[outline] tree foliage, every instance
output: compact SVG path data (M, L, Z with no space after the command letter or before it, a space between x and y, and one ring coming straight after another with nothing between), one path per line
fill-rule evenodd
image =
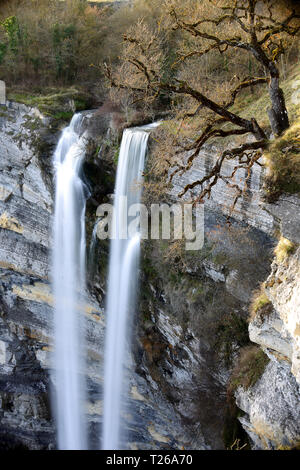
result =
M237 99L245 90L253 90L258 87L268 86L270 105L267 111L272 133L280 136L290 125L283 92L280 86L279 59L287 51L300 29L300 12L287 2L247 0L206 0L199 2L195 0L164 0L160 9L160 16L155 24L148 24L146 18L142 18L123 35L124 40L121 64L115 69L106 64L106 74L112 87L116 89L115 97L125 96L130 97L132 105L156 103L164 98L169 100L175 121L180 123L176 130L169 132L169 139L164 135L159 151L161 158L160 170L172 179L175 174L182 174L189 170L204 145L216 139L243 136L247 137L237 147L228 146L216 160L214 165L204 177L185 186L180 196L200 186L198 200L209 197L213 186L221 179L236 191L235 203L242 192L239 184L234 183L234 178L239 169L246 169L249 178L253 165L258 164L262 151L268 144L268 130L261 127L255 115L247 119L233 109ZM176 56L171 64L167 47L171 38L176 47ZM234 162L232 173L225 177L222 172L224 162L229 160ZM184 132L191 118L198 122L198 129L193 129L193 135ZM188 161L183 161L182 155L189 151Z
M97 82L98 72L91 65L99 62L104 59L101 47L101 43L105 34L105 19L107 12L106 8L99 9L89 6L88 2L80 0L67 0L63 2L56 0L12 0L0 6L0 66L1 76L10 84L14 83L21 84L69 84L74 83Z

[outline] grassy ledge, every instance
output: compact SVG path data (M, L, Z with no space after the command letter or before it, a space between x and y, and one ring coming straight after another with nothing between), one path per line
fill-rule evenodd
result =
M68 89L56 88L45 89L42 93L29 93L28 91L16 90L8 90L8 100L9 100L24 104L30 107L38 108L40 112L46 116L59 120L69 121L75 111L81 111L90 108L92 101L91 96L73 87Z
M267 296L265 290L264 284L262 284L260 288L256 291L254 292L250 306L250 315L248 321L250 322L254 320L254 319L258 317L262 321L265 316L270 314L272 310L272 303Z

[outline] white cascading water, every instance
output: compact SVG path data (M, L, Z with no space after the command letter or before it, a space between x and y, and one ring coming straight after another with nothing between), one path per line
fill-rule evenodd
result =
M127 237L128 227L133 217L126 218L125 213L130 206L140 202L142 189L141 185L148 139L150 130L158 124L124 130L119 156L115 189L113 225L113 239L111 240L106 314L107 322L105 349L104 380L104 400L102 448L108 450L116 450L120 448L121 442L121 430L122 396L125 386L124 381L124 358L126 354L126 343L129 333L128 325L133 314L138 280L138 264L140 248L140 228L138 227ZM124 207L124 197L128 198L127 203Z
M86 435L83 418L84 410L83 405L84 401L82 371L82 358L84 337L81 319L80 307L83 303L85 288L85 218L86 188L80 177L81 168L85 153L84 144L84 139L79 135L82 118L82 114L75 114L69 126L65 128L59 141L54 156L54 164L56 183L54 227L53 268L53 285L55 320L54 366L55 400L58 440L58 449L72 450L86 449Z
M98 218L93 229L89 248L88 253L88 260L87 265L89 277L91 279L93 279L96 263L96 256L97 236L97 231L99 220Z

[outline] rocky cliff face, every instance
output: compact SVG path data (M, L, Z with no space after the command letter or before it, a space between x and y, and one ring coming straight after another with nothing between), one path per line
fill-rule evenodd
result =
M0 449L28 448L33 449L50 449L56 447L54 425L51 412L53 323L53 298L51 290L51 222L53 210L53 192L52 155L59 136L59 126L63 125L41 115L39 111L17 103L7 103L7 107L1 108L0 123L1 156L0 189L0 397ZM130 371L130 412L125 417L127 425L127 441L131 448L179 448L185 445L186 439L173 409L157 388L152 392L144 378L134 372L134 362ZM88 391L87 412L92 447L99 448L99 437L102 418L102 385L103 345L105 322L103 307L103 295L105 288L105 273L97 290L97 282L90 275L92 288L82 313L85 319L87 352L86 371L86 383ZM83 131L88 129L87 154L84 176L91 190L91 197L87 205L87 230L89 234L96 219L96 207L113 187L113 176L114 170L111 159L106 160L101 150L105 147L110 120L109 116L92 119L94 113L86 113ZM103 141L100 149L96 137Z
M238 389L236 395L238 405L246 414L242 419L242 424L249 433L257 448L275 449L280 448L287 449L299 447L300 439L300 407L299 403L300 391L300 377L299 373L300 355L299 343L300 339L299 318L300 307L299 302L300 297L299 286L299 262L300 250L295 243L299 244L299 234L295 233L293 240L295 244L293 253L285 256L284 260L274 259L271 272L265 283L266 293L271 303L267 312L256 315L249 325L250 339L259 345L266 352L270 359L265 371L256 385L248 390ZM295 220L294 213L298 214L300 201L295 198L294 203L295 212L279 212L283 215L282 225L294 225ZM281 205L280 201L275 211L277 212Z
M295 446L299 437L299 399L296 379L299 375L299 297L297 281L299 274L299 250L288 256L283 263L273 262L274 231L278 230L295 244L299 243L297 229L298 197L282 196L276 204L265 204L260 200L261 170L253 170L249 189L239 202L230 226L225 222L228 212L227 193L222 184L216 185L211 200L205 206L205 244L200 253L186 254L179 247L174 257L164 242L144 242L141 275L141 295L133 333L133 353L129 370L129 408L125 418L127 426L127 443L131 449L177 448L224 449L223 430L226 417L226 389L231 367L223 358L229 346L234 358L239 348L248 340L246 320L253 291L265 280L267 294L273 305L272 312L263 318L254 318L249 327L250 339L261 346L271 359L263 374L252 388L236 390L236 402L244 414L239 420L256 448L287 446ZM1 164L0 183L0 296L0 440L2 448L56 448L54 426L51 416L51 366L53 301L50 282L51 248L51 220L53 211L52 154L59 135L58 125L35 110L10 102L0 113ZM108 243L98 241L95 253L96 262L88 265L89 295L83 313L86 323L87 348L86 379L88 391L87 413L92 445L96 448L102 417L102 357L105 322L104 313L108 250ZM101 202L106 202L113 191L115 167L113 163L120 139L111 113L86 113L83 130L88 130L87 155L83 172L91 191L86 217L88 241L97 218L96 209ZM189 180L201 175L213 164L216 148L210 147L199 157L189 174L175 181L170 200L176 200L178 192ZM239 320L230 326L229 341L225 321L228 317Z
M261 200L261 193L263 173L262 167L254 164L247 182L247 187L245 191L244 181L247 176L247 171L243 169L239 169L236 173L234 180L243 191L243 196L239 198L235 207L233 215L234 219L245 223L251 227L255 227L264 233L273 235L278 226L278 219L271 213L267 211ZM182 174L178 173L173 179L174 183L171 192L172 197L177 198L177 196L188 183L202 179L214 165L218 156L222 153L222 149L221 145L212 144L205 146L193 163L192 167L186 172ZM234 189L229 187L224 181L220 180L212 189L210 199L206 200L204 209L228 215L231 212L232 204L235 194ZM225 177L231 175L235 164L235 160L225 160L221 174ZM197 194L198 189L197 185L193 190L189 190L186 195L186 198ZM232 147L240 145L240 141L234 142L234 137L230 144ZM183 160L187 161L190 154L183 155Z
M205 218L205 244L201 252L192 256L184 255L184 261L180 266L180 248L177 252L177 261L164 247L151 247L151 261L146 257L146 279L152 289L149 295L151 308L150 323L148 318L140 336L151 352L144 347L144 354L151 376L158 378L161 387L179 412L183 420L189 420L190 424L205 423L204 440L212 448L223 448L226 422L226 384L230 383L231 367L221 359L231 341L233 357L239 348L257 343L269 357L270 361L251 387L239 386L235 393L236 403L240 410L238 419L250 439L250 445L254 448L293 448L299 445L299 358L299 250L287 257L282 264L274 259L275 234L279 232L297 246L299 242L299 196L283 194L276 203L268 204L263 200L262 188L263 178L261 167L256 166L251 173L247 188L232 214L230 227L226 222L226 217L230 212L233 194L222 181L213 187L211 198L204 204ZM168 315L170 324L180 324L182 341L186 345L189 340L197 344L198 360L195 371L193 361L187 361L182 369L195 372L190 383L182 373L182 382L178 382L178 363L166 348L154 351L147 343L162 343L166 335L160 319ZM201 179L215 162L215 157L222 149L212 145L201 152L190 170L182 175L175 176L169 197L171 202L178 201L178 195L187 183ZM242 336L237 326L236 318L247 319L251 297L264 280L266 288L266 293L273 306L272 311L261 320L259 314L249 325L250 342L239 340ZM234 162L228 162L224 169L224 174L231 174ZM244 181L245 175L241 170L236 177L236 181ZM234 318L229 327L226 318ZM183 396L188 397L183 404L179 398Z
M29 143L30 129L24 125L38 118L37 112L20 105L9 103L8 108L1 110L0 126L1 138L0 207L0 222L1 252L0 256L1 286L0 346L1 354L1 425L0 430L2 447L10 447L27 446L37 448L45 446L47 442L53 441L53 433L49 419L50 413L48 392L49 380L41 365L39 358L46 354L49 347L49 328L51 321L49 302L50 295L48 282L49 270L50 223L52 200L50 192L42 173L38 160ZM35 435L31 431L36 428Z

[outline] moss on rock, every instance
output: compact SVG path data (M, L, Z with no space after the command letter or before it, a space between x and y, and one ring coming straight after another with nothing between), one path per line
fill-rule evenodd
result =
M44 89L42 93L37 92L31 93L21 90L10 90L8 93L8 99L15 102L22 103L30 107L39 109L40 112L46 116L59 120L69 121L73 113L77 111L81 111L85 109L89 109L93 103L93 99L89 94L74 87L65 89L63 88L52 88Z
M300 118L298 118L284 134L270 143L268 150L264 155L264 161L267 168L264 185L265 199L269 202L275 202L282 193L292 193L290 194L300 193Z

